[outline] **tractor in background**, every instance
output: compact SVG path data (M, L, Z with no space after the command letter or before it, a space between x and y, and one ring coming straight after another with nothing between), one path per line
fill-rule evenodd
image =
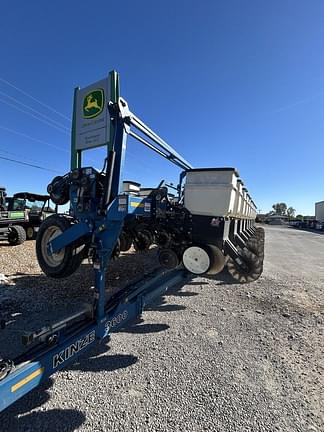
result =
M13 246L21 244L26 240L26 232L22 224L28 223L28 213L24 210L8 210L6 189L4 187L0 187L0 240L8 241L9 244Z
M5 187L0 187L0 240L4 240L8 241L10 245L18 245L23 243L26 239L30 240L34 239L41 223L49 216L57 212L57 206L52 204L48 195L42 195L26 192L20 192L13 195L14 196L8 198Z
M57 212L57 206L51 203L49 195L43 195L27 192L20 192L6 198L7 207L8 211L27 211L28 219L18 224L23 227L26 233L27 240L31 240L34 239L40 225L47 217Z

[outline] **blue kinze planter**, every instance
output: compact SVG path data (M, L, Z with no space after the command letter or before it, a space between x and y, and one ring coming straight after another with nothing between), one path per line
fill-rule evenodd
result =
M63 176L55 177L48 187L48 192L54 204L61 205L71 202L69 215L56 214L47 218L40 227L36 243L37 259L46 276L57 278L69 276L78 268L84 258L89 258L93 264L95 283L94 302L66 319L22 336L28 350L17 359L0 360L0 411L9 406L55 372L75 360L78 355L140 315L145 306L172 286L183 284L194 275L217 274L227 265L228 270L239 283L255 281L262 273L264 235L262 230L254 227L255 206L233 168L194 169L178 153L128 110L127 104L119 95L118 74L111 72L108 78L84 89L76 89L73 118L71 171ZM127 135L130 135L182 169L176 197L171 196L162 182L157 188L142 189L135 182L122 182L123 161L125 156ZM105 277L111 257L129 249L133 243L136 250L148 249L153 243L159 247L159 258L162 268L141 281L120 291L107 301L105 294ZM103 145L107 147L107 155L102 172L81 165L81 157L84 150Z

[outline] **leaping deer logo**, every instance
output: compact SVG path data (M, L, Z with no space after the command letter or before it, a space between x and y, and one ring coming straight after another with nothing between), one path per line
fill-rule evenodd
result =
M87 112L92 109L94 108L100 110L101 108L98 104L98 100L94 98L92 94L91 94L86 97L87 103L85 107L84 108Z
M103 89L95 89L97 90L93 90L84 96L83 103L83 117L87 119L93 118L97 116L102 112L104 104L104 93Z

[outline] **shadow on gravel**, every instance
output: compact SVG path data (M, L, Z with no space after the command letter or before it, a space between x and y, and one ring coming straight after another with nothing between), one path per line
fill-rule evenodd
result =
M149 305L145 306L145 310L149 311L168 312L178 311L185 310L187 306L175 304L168 304L165 297L165 292L164 295L157 298ZM173 287L173 295L176 295L182 287L183 286Z
M171 312L185 310L186 308L186 306L180 305L176 305L162 304L160 305L151 305L150 307L146 307L145 310L151 311L166 312Z
M13 432L28 431L40 431L55 432L61 430L72 432L82 425L86 419L85 415L80 411L73 409L54 409L46 411L40 411L29 413L32 410L39 407L45 403L51 398L47 390L53 385L53 380L49 379L43 384L34 390L3 412L0 416L1 430Z
M165 331L170 328L170 326L166 324L134 324L136 325L131 325L126 328L120 330L117 332L124 333L140 334L155 333Z
M87 291L94 283L94 272L91 264L85 260L77 271L67 278L57 279L49 278L42 273L36 274L17 272L11 276L11 280L17 288L34 289L36 288L44 292L49 289L55 289L56 294L61 290L69 290L63 291L65 295L70 296L72 290L74 294L79 290L82 292ZM116 287L120 288L131 282L135 282L152 271L157 266L156 249L142 252L121 254L118 259L110 261L106 275L106 280L107 288Z
M199 293L193 292L186 292L188 291L182 292L172 292L172 290L170 289L163 295L167 296L171 296L186 297L191 297L199 295Z
M50 395L47 390L53 385L54 381L51 377L44 383L29 393L24 397L6 410L0 416L1 425L0 430L11 432L30 431L30 432L39 431L54 432L63 430L68 432L76 430L85 422L86 418L84 414L80 411L72 409L54 409L41 412L40 411L29 413L34 409L38 408L50 400ZM119 369L123 369L133 365L138 361L138 357L131 355L122 354L106 355L110 348L104 342L96 346L93 350L80 357L77 362L69 367L65 368L65 371L99 372L103 371L112 372Z
M103 342L96 345L90 352L86 353L78 358L76 362L69 366L63 370L77 371L76 370L87 372L99 372L103 371L112 372L119 369L124 369L137 363L138 357L131 355L124 354L120 354L108 355L110 348L107 344L109 342Z
M203 285L207 285L209 283L202 281L191 281L189 282L185 285L199 286ZM205 275L204 276L205 278Z
M132 355L120 354L113 355L105 355L84 360L80 363L76 363L71 366L67 370L75 371L77 370L85 372L103 372L101 371L112 372L121 369L125 369L133 365L138 362L138 357Z
M53 409L42 412L35 412L16 418L12 418L5 422L6 428L2 431L19 432L23 431L26 432L43 431L50 432L57 432L61 431L70 432L74 431L80 427L85 422L86 418L82 412L75 409Z
M221 282L217 285L241 285L239 282L232 278L230 274L227 273L227 271L221 271L223 272L216 274L218 275L204 275L204 278L207 279Z

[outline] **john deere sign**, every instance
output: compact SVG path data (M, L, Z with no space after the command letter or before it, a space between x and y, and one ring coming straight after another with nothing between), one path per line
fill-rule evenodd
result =
M110 118L107 106L110 99L110 79L106 78L87 87L79 90L77 92L75 111L76 117L75 140L75 146L76 150L82 150L96 147L104 145L109 142L110 132Z
M89 93L84 97L83 104L83 117L87 119L96 117L102 112L104 105L104 90L102 89L95 89Z

